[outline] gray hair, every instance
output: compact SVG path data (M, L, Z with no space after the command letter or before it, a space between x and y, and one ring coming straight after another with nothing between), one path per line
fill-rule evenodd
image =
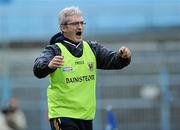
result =
M77 15L82 16L82 14L81 10L77 7L71 6L73 7L68 7L63 9L63 10L59 12L58 17L59 26L60 25L68 23L67 22L67 17L70 16Z

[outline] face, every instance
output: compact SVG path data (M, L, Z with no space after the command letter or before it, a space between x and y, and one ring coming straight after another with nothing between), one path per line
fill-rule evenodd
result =
M72 15L74 16L68 16L67 19L67 24L63 25L61 25L61 31L62 31L64 36L69 39L76 43L77 43L81 42L83 38L82 33L83 35L84 25L84 21L82 16L76 15Z

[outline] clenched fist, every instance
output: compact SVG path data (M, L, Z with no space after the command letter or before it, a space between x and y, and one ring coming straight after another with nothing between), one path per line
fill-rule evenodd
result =
M64 62L64 57L62 56L55 56L50 62L48 65L49 68L54 69L62 67Z
M119 55L123 58L130 58L131 57L131 53L129 49L126 47L122 46L119 50Z

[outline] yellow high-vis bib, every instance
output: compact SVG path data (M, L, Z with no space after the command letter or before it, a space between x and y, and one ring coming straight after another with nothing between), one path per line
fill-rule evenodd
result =
M64 57L64 63L62 67L61 68L57 68L53 73L51 73L49 78L50 82L47 92L48 98L48 104L49 118L62 117L66 117L73 118L77 119L90 120L94 119L95 115L96 105L96 91L95 93L96 85L96 59L94 54L92 50L87 42L83 41L83 53L81 57L76 57L71 54L64 45L60 43L56 43L61 50L62 57L63 55Z

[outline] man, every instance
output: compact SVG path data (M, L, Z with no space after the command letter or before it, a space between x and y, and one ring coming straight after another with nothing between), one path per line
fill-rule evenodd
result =
M9 101L7 108L3 109L3 113L5 114L6 120L9 127L14 130L22 130L26 129L27 125L26 118L24 113L21 109L18 101L16 98L11 98Z
M6 118L2 110L0 108L0 130L12 130L8 125L6 121Z
M64 9L59 13L58 18L61 32L58 33L51 38L50 43L44 50L41 54L35 61L33 70L35 75L39 78L43 78L49 75L50 84L49 84L47 92L48 98L48 113L52 130L92 130L93 128L92 121L95 116L96 102L95 96L96 80L96 69L121 69L126 66L130 63L131 55L130 51L127 47L122 47L116 52L107 49L98 43L93 41L83 41L83 32L85 23L81 12L79 8L75 7L69 7Z

